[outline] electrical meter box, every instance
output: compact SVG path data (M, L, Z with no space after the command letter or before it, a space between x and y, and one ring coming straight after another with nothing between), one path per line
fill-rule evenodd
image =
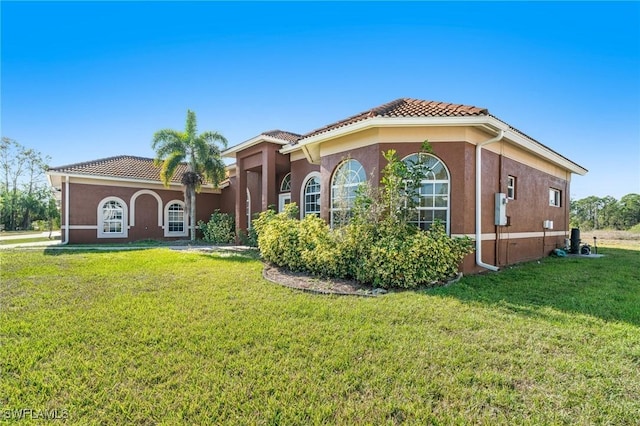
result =
M495 193L495 225L500 226L506 226L508 222L506 210L507 203L508 201L506 193Z

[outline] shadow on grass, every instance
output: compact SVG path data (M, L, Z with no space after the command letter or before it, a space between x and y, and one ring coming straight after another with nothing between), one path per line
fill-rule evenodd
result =
M603 248L598 252L606 256L599 258L550 258L505 268L499 272L464 277L459 283L450 287L427 290L428 294L438 296L455 298L465 302L487 304L528 316L549 316L540 309L546 307L565 312L582 314L599 318L606 321L620 321L640 326L640 251L609 248Z

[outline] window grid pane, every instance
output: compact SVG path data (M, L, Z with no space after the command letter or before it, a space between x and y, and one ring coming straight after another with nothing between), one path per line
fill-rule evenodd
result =
M113 200L107 202L103 205L102 212L103 226L102 224L103 233L123 233L123 220L124 210L122 205L118 202Z
M429 154L413 154L403 160L407 165L416 164L420 161L428 168L426 174L426 179L422 181L419 190L420 199L414 212L410 215L409 222L416 224L421 230L428 230L436 220L441 222L448 231L449 227L447 221L449 208L449 176L445 166L438 158Z
M168 209L168 232L184 232L184 209L181 205L176 203L171 205Z
M288 173L283 179L281 183L280 192L290 192L291 190L291 173Z
M314 214L320 215L320 181L317 177L313 177L307 181L305 186L304 197L304 215Z
M350 159L341 164L336 171L332 180L331 197L331 222L332 226L341 225L348 223L352 215L351 210L356 197L357 190L361 183L366 182L366 175L363 166L356 160Z

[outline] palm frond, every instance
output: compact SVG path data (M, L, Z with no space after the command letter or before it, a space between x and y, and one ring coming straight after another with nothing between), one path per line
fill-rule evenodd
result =
M187 187L192 187L198 191L203 178L216 186L225 178L225 165L221 158L221 148L226 148L228 144L227 138L215 131L207 131L199 135L197 133L197 124L196 115L192 110L187 110L187 118L184 132L168 129L160 130L154 134L152 146L156 152L157 157L154 161L157 165L162 164L161 173L161 179L167 187L179 164L184 161L188 162L189 170L200 178L197 183L190 179L182 183Z
M163 162L160 172L160 177L165 187L168 187L170 182L178 167L184 159L184 154L177 152L173 152L166 157Z
M191 139L196 137L197 133L197 123L196 116L195 112L191 111L192 110L187 110L187 117L185 131L186 135Z
M184 133L169 129L165 129L157 132L153 135L152 147L156 152L155 164L158 165L171 154L176 152L185 153L184 138Z
M208 144L216 146L219 144L223 149L226 149L228 145L228 141L224 136L219 133L215 131L206 131L201 134L200 137L205 140Z

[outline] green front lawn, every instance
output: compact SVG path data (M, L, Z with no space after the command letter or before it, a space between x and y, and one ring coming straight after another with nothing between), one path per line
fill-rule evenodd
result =
M290 290L261 279L262 263L249 257L171 251L165 247L123 252L33 251L4 251L0 253L0 414L4 420L29 419L43 410L56 410L72 424L399 424L637 424L640 411L640 250L600 249L608 255L601 259L548 259L481 276L466 277L454 286L430 291L392 293L376 298L321 296Z

